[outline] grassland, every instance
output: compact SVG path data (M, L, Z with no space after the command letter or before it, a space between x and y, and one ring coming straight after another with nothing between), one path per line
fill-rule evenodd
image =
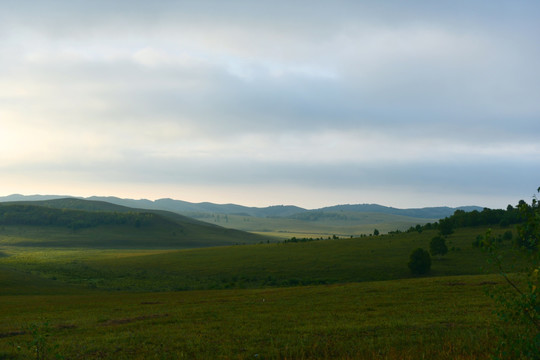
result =
M430 276L418 278L412 276L406 266L410 252L417 247L426 247L436 231L413 232L390 235L292 243L274 243L179 250L143 248L55 247L41 241L20 246L19 237L31 239L35 235L26 227L20 228L27 233L7 233L7 226L0 235L0 359L20 359L37 358L36 347L45 358L88 359L315 359L487 359L496 335L493 329L497 324L492 301L486 294L486 289L502 285L498 276L490 275L482 252L471 245L477 235L485 232L487 227L461 228L449 237L450 252L444 257L434 259ZM495 235L508 230L496 228Z
M418 224L423 224L436 221L435 219L430 219L388 214L363 212L364 213L340 211L340 212L309 213L298 217L256 217L240 215L212 214L193 213L198 219L212 224L216 224L227 228L231 228L283 239L295 237L300 238L325 238L335 236L346 237L372 234L375 228L384 233L396 230L405 230Z
M269 240L268 238L253 234L218 227L208 230L185 228L180 228L174 225L162 227L153 227L137 228L124 225L105 225L96 227L74 230L62 227L8 226L0 226L0 245L21 247L64 248L130 249L134 248L145 249L173 249L194 248L256 243Z
M412 277L406 265L410 252L417 247L428 248L430 239L437 234L434 230L393 235L293 243L264 244L181 250L131 250L25 247L4 246L1 250L6 256L0 259L0 266L58 281L95 288L112 290L163 291L266 287L323 284L400 279ZM431 276L482 274L485 270L486 262L479 259L480 251L471 245L477 234L485 232L486 228L464 228L452 235L449 239L451 250L448 255L433 260Z
M70 359L287 359L422 359L487 359L493 340L492 325L495 321L490 300L484 295L485 287L499 280L495 277L486 275L434 278L266 289L174 292L170 293L111 293L69 294L70 290L61 295L19 296L0 296L0 308L4 309L0 326L0 359L34 359L36 339L44 352L52 358L57 354Z

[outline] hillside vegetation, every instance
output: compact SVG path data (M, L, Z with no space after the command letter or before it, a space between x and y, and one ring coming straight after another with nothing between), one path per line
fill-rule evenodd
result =
M0 245L108 248L184 248L229 245L243 243L255 243L268 240L261 236L205 223L176 214L163 211L147 211L122 207L112 204L75 199L63 199L38 202L0 203Z

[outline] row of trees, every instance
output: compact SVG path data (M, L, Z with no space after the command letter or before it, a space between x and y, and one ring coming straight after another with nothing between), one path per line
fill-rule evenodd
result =
M474 210L470 212L466 212L462 210L456 210L452 216L442 219L438 222L434 223L430 223L409 228L408 232L421 232L425 230L438 229L440 234L431 239L429 252L420 248L414 250L410 257L408 265L412 273L419 274L423 274L429 272L431 265L431 256L443 256L448 252L448 248L446 244L446 237L452 234L456 228L486 225L499 225L504 227L515 224L522 223L529 223L533 213L534 213L533 206L529 206L525 201L521 200L516 208L509 204L506 209L494 209L485 208L481 211ZM537 246L537 244L531 244L529 239L531 234L540 229L528 228L527 234L523 233L517 238L518 246Z
M490 263L494 264L507 286L505 287L491 290L491 296L497 304L497 314L504 325L497 328L501 340L495 346L495 359L540 359L540 298L539 294L540 284L540 254L539 250L540 238L540 203L535 196L530 205L523 201L518 204L517 209L521 223L515 227L518 233L513 245L514 249L519 250L522 256L509 255L507 247L499 238L492 236L490 229L483 238L481 244L489 255ZM540 192L540 187L536 190Z
M421 232L425 230L438 230L443 235L449 235L457 228L475 226L488 226L499 225L503 227L524 222L526 220L523 213L520 211L520 207L529 205L525 201L521 200L516 208L509 204L506 209L493 209L485 208L481 211L474 210L470 212L462 210L456 210L453 215L440 220L434 223L428 223L424 225L417 225L408 229L407 232Z

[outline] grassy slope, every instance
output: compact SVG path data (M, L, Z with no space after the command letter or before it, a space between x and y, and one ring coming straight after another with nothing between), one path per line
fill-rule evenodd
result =
M261 241L267 241L267 238L258 235L222 228L211 229L187 226L181 227L172 224L164 226L152 226L137 228L127 225L106 225L93 228L79 229L75 231L62 227L9 226L0 227L0 246L25 246L58 247L112 248L176 248L198 248L202 247L252 243L257 243Z
M351 359L363 358L394 359L487 359L492 346L494 334L488 329L494 320L489 298L484 295L484 284L496 279L488 276L464 276L448 278L430 278L340 285L270 289L180 292L174 293L129 293L50 296L0 296L0 308L4 309L0 326L0 358L25 359L36 355L27 345L43 335L49 356L58 355L73 359L231 359L334 358ZM31 335L29 324L36 324L37 334Z
M136 212L153 213L174 221L180 224L187 223L205 225L206 223L197 220L190 217L184 216L177 213L164 210L156 210L137 208L128 207L103 201L86 200L75 198L63 198L59 199L38 201L33 201L11 202L0 203L0 206L4 206L14 204L32 205L37 206L55 209L65 209L86 211L95 212L103 211L108 212L117 212L121 213L132 212Z
M242 243L255 243L268 240L258 235L212 225L176 214L164 211L151 211L150 219L144 221L142 226L137 227L130 223L122 224L112 224L81 228L74 230L64 226L10 225L0 225L0 245L37 246L59 247L118 248L187 248L226 245ZM141 210L126 208L112 204L74 199L62 199L24 204L29 206L29 212L35 218L39 218L39 212L43 212L42 218L46 218L50 214L56 214L62 210L68 216L83 218L87 212L89 217L97 211L113 214L113 212L136 214ZM13 204L5 203L0 205L4 209L8 209Z
M5 266L0 266L0 295L43 295L85 293L89 293L88 287L75 286L45 278L36 275L18 271Z
M267 244L172 251L126 251L77 249L60 251L53 249L24 249L7 247L2 251L12 256L0 258L0 265L10 266L21 271L33 272L47 278L54 278L74 284L81 284L106 289L154 291L173 290L280 286L398 279L411 277L407 264L410 253L417 247L428 248L430 239L437 234L433 231L426 231L420 234L412 233L374 237L280 244ZM433 259L432 276L479 274L483 272L484 261L480 251L470 246L477 234L484 233L486 228L463 228L449 238L449 247L457 248L441 259Z

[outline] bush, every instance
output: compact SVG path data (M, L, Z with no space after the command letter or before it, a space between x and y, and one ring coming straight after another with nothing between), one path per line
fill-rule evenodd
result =
M503 235L503 240L510 241L513 239L513 234L511 230L507 230Z
M445 255L448 251L448 248L445 241L445 238L441 236L435 236L430 242L430 251L431 255L436 256L438 255L441 256Z
M409 268L413 274L424 274L429 272L431 267L431 258L429 252L421 248L418 248L411 253L410 258L408 265Z
M440 234L446 236L452 234L453 232L454 225L451 219L449 218L444 218L446 219L441 219L439 222L439 230Z

